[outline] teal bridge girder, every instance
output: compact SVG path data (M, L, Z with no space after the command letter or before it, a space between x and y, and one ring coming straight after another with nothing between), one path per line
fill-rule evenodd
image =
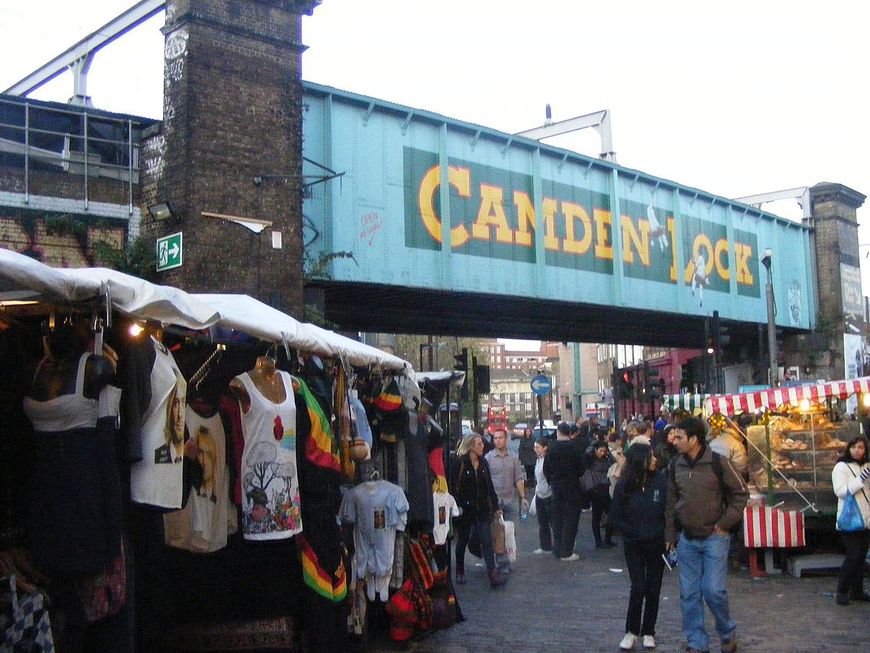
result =
M341 181L311 186L304 207L307 254L313 258L342 252L329 265L329 278L309 284L323 291L327 318L348 329L545 338L589 342L627 342L692 347L703 346L703 322L716 310L738 340L757 341L759 324L766 323L765 285L768 280L759 258L766 247L779 253L770 275L778 302L777 325L788 331L812 330L818 308L811 252L812 227L728 199L612 163L478 125L304 81L304 157L342 175Z

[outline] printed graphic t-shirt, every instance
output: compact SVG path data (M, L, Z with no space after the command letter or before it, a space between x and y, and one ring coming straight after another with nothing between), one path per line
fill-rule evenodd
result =
M184 424L186 404L186 383L170 351L156 339L149 338L155 355L148 382L150 390L150 402L141 417L140 437L142 458L131 466L131 498L134 502L164 508L176 509L182 507L183 487Z

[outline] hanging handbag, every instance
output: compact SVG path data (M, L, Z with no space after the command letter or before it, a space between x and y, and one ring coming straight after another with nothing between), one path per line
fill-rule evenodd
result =
M842 508L837 518L837 529L844 532L857 532L865 529L865 523L856 499L854 494L848 493L843 502ZM846 465L857 479L857 476L849 465ZM864 492L862 487L862 493Z

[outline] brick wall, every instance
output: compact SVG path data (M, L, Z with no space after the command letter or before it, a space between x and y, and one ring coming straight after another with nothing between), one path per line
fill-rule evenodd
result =
M184 266L164 274L160 281L195 291L248 293L299 317L302 305L301 175L302 92L300 80L301 16L313 3L239 0L172 0L167 3L164 99L164 119L161 133L150 137L143 150L143 199L171 200L181 217L178 224L158 224L143 218L143 231L153 236L181 230L184 235ZM201 216L203 212L245 217L273 222L258 235L233 222ZM280 232L281 249L272 248L273 232Z

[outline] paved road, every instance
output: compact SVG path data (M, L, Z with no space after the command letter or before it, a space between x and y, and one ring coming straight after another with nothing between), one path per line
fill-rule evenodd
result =
M576 549L582 560L564 563L548 555L531 554L537 545L537 525L534 517L518 525L518 558L508 587L494 591L489 588L483 566L474 567L475 558L467 554L467 584L456 589L466 621L409 646L416 653L616 653L623 633L629 581L621 547L609 550L595 550L590 528L590 513L583 513ZM733 567L728 583L732 612L737 624L741 652L776 653L870 651L870 604L835 605L832 594L836 578L826 576L795 578L777 573L762 579L752 579L746 568ZM681 631L677 574L665 571L656 637L660 653L684 652L685 644ZM397 648L387 641L371 649L378 652L393 651ZM708 631L716 644L715 632L708 614Z

